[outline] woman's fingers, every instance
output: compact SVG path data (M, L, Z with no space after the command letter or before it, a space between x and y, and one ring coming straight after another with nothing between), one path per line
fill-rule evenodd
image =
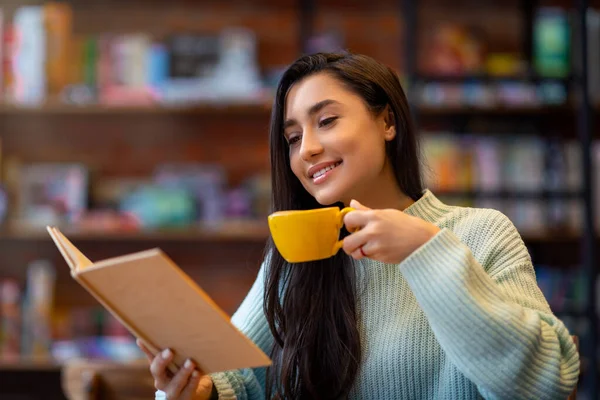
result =
M167 367L173 358L173 352L169 349L165 349L154 358L151 363L150 367L150 371L155 380L155 385L157 389L164 391L168 384L171 379L168 372Z
M347 236L343 239L343 249L348 255L352 255L368 242L369 235L368 228L359 231L351 234Z
M201 376L197 391L197 393L201 394L207 397L205 399L209 399L212 392L214 383L213 384L212 378L208 375L204 375L200 373Z
M367 254L363 255L362 251L361 253L361 248L356 249L358 250L354 250L351 254L350 252L350 256L357 260L359 260L365 257L366 255Z
M173 354L170 349L166 349L154 356L141 340L137 339L136 342L138 346L146 355L150 363L150 371L154 379L156 389L163 391L167 394L168 399L188 400L194 398L209 399L212 389L212 379L208 376L203 374L195 368L194 363L188 359L173 377L167 367L173 361Z
M191 399L197 394L201 397L204 392L200 389L199 385L201 381L202 376L200 372L196 370L194 370L188 380L186 385L184 386L179 398L181 400L186 400ZM207 394L210 396L210 392ZM210 397L205 397L207 399Z
M167 395L167 399L186 399L186 397L180 397L182 394L182 392L190 380L190 377L194 371L195 367L191 360L186 360L182 368L178 371L164 390ZM196 387L198 382L199 376L196 380Z
M365 226L369 220L370 216L372 212L371 210L365 211L361 211L357 210L355 211L351 211L346 214L343 221L346 228L349 232L353 232Z
M140 339L137 339L136 342L137 346L143 351L147 358L150 363L152 362L155 356L154 356Z
M362 211L370 210L370 208L365 206L358 201L359 200L352 199L350 203L349 202L349 206L357 210L364 210Z

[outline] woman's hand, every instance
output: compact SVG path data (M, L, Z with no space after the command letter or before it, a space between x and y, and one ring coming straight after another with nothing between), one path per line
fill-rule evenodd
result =
M438 227L417 217L411 216L395 209L372 210L362 205L356 200L352 200L349 206L357 209L346 214L344 222L348 231L355 232L345 237L343 243L343 250L357 260L365 257L386 263L399 264L417 249L431 239L440 231Z
M137 345L146 355L150 364L150 371L155 381L155 388L164 392L168 400L210 400L213 387L213 383L211 378L207 375L202 375L191 361L187 360L183 367L173 376L167 368L173 357L173 353L167 349L155 356L145 347L142 341L137 340Z

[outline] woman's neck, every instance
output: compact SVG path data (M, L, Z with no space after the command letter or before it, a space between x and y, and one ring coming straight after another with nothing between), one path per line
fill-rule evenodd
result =
M373 184L363 190L355 199L365 206L374 209L397 209L403 211L415 202L410 197L403 193L398 185L396 178L389 164L386 164L379 178L373 181ZM344 205L348 206L351 199Z

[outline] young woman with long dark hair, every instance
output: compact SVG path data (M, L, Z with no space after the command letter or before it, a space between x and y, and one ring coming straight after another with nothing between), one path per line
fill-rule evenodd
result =
M165 368L173 354L154 357L148 352L157 389L165 391L168 399L305 399L499 399L566 398L577 383L580 359L568 330L552 313L538 286L529 254L513 224L502 213L492 210L448 206L423 187L417 138L403 89L393 70L366 56L345 53L304 55L290 66L279 82L271 118L270 139L273 211L310 209L334 205L356 208L345 216L344 249L329 259L289 265L269 240L264 260L254 285L231 321L273 359L272 367L232 371L201 377L191 364L170 377Z

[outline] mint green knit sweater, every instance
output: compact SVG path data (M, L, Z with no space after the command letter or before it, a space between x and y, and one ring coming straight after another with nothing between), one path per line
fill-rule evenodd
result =
M561 321L554 316L537 285L530 257L521 237L507 217L495 210L456 207L445 205L428 190L424 195L404 212L435 224L442 230L400 264L393 265L365 259L357 263L359 325L363 349L362 365L351 393L351 399L566 399L576 384L579 372L579 357L569 333ZM234 324L268 354L273 342L263 311L263 287L264 273L262 267L255 283L232 319ZM220 399L264 399L265 369L261 368L212 374Z

